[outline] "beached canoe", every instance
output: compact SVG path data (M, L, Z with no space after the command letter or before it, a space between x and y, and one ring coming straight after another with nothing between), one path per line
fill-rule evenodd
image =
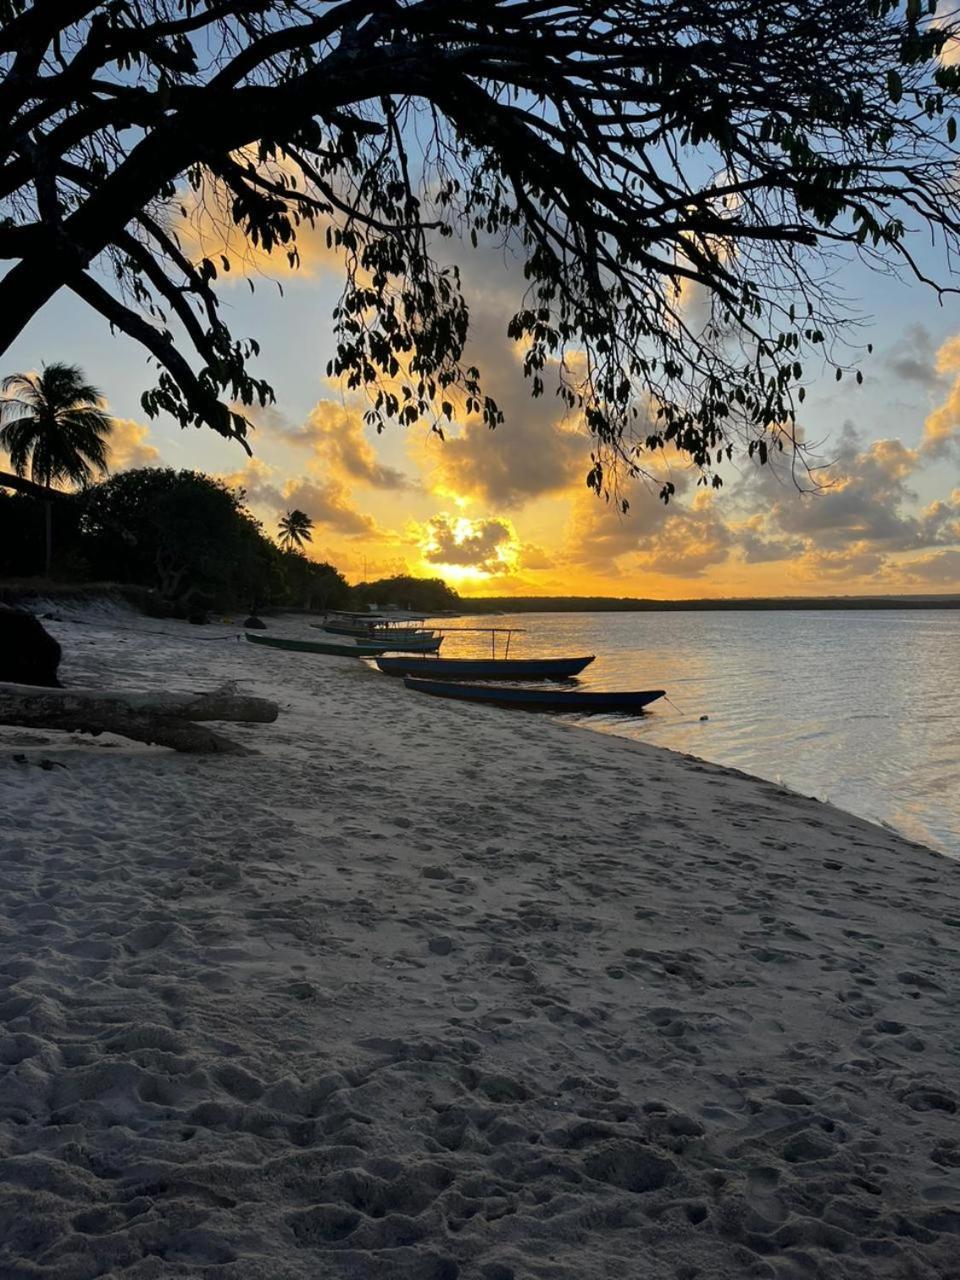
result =
M565 658L521 659L472 659L421 657L414 655L409 657L388 656L377 659L377 665L384 673L395 676L435 677L445 679L488 680L562 680L576 676L594 661L594 656Z
M384 653L390 646L380 644L376 645L338 643L331 641L312 641L281 637L267 636L246 632L247 641L254 644L282 650L334 656L355 657L376 657Z
M612 692L603 691L536 689L504 686L476 685L445 681L428 680L405 676L405 686L422 693L459 700L489 702L501 705L527 709L564 711L585 713L616 712L638 713L650 703L664 696L664 690Z

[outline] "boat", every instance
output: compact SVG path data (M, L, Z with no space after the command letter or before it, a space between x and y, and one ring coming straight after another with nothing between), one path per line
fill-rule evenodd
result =
M376 657L388 650L390 646L379 644L363 644L337 643L333 641L314 641L283 637L268 636L246 632L246 640L253 644L289 651L348 657Z
M368 639L377 643L384 641L424 642L435 638L435 632L420 628L408 628L373 626L366 628L346 628L338 626L311 623L310 625L326 633L364 640Z
M405 675L474 680L561 680L575 677L594 661L594 656L529 659L470 659L414 656L407 657L388 656L377 658L377 667L386 674L396 676Z
M246 638L252 643L285 650L357 657L377 657L385 653L405 653L413 642L392 639L367 642L363 641L339 643L333 640L310 640L282 637L267 636L246 631ZM439 636L416 646L416 652L436 652L442 643L443 637Z
M382 614L338 612L327 616L322 624L310 624L329 633L379 641L385 638L419 639L425 636L432 636L434 632L425 630L421 625L425 618L408 615L397 618Z
M632 691L615 692L610 691L531 689L514 686L495 686L423 679L405 675L404 680L406 687L422 693L459 700L488 702L517 708L588 713L609 712L640 712L645 706L666 695L664 690Z

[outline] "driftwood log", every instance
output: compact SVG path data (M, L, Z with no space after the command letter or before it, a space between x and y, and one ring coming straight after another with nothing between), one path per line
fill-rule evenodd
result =
M277 719L278 705L265 699L238 695L229 686L205 693L159 693L89 689L51 689L34 686L0 683L0 723L21 727L98 734L109 732L141 742L163 745L181 752L246 754L248 749L195 722L214 721L269 723Z

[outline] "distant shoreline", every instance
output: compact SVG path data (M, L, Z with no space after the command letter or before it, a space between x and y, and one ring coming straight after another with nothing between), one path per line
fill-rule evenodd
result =
M736 611L909 610L925 609L948 610L960 609L960 595L833 597L772 597L665 600L623 597L478 597L464 598L462 614L551 612L665 612L688 611Z

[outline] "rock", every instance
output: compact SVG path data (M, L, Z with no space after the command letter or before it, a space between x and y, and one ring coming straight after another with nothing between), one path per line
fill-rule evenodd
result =
M187 614L187 622L194 625L208 625L210 620L207 610L195 610Z
M255 615L250 615L243 624L244 628L262 630L267 629L266 623L261 619Z
M61 646L45 629L37 618L26 611L6 606L0 606L0 682L25 684L55 688L62 687L56 676L61 657Z
M430 939L428 944L430 952L434 954L444 956L450 954L452 947L452 942L450 938L445 936L438 936Z

